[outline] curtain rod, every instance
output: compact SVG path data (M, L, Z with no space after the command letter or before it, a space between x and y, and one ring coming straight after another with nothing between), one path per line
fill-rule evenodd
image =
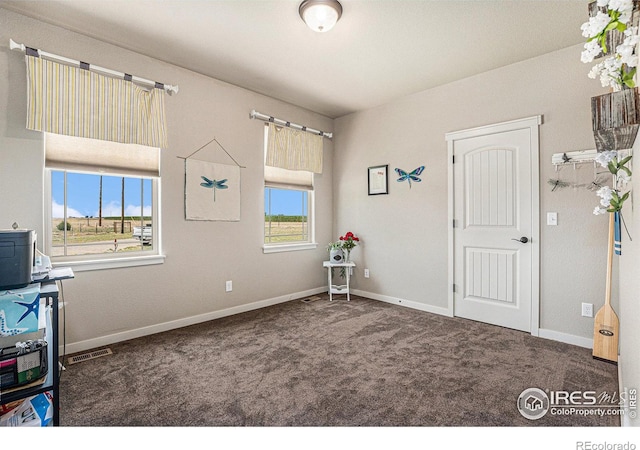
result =
M293 123L267 115L258 112L253 109L250 114L250 119L257 119L262 120L266 122L271 122L276 123L280 125L292 128L296 128L300 130L305 131L325 137L332 140L332 133L328 133L301 125Z
M98 73L104 74L111 77L120 78L150 87L156 87L165 90L170 96L179 92L179 86L175 85L167 85L135 76L94 65L71 59L61 56L45 52L41 50L28 47L23 44L18 44L10 38L10 50L18 50L28 54L35 52L35 55L31 54L31 56L38 56L59 61L65 63L77 66Z

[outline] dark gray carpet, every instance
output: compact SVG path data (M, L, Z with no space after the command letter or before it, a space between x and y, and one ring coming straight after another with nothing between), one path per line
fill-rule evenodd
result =
M590 350L531 336L525 333L457 318L449 318L354 296L349 304L342 298L329 303L327 295L310 302L295 301L113 345L113 355L66 366L61 379L61 426L486 426L619 426L618 416L560 416L548 414L535 422L522 417L515 404L521 392L530 387L551 390L617 392L617 368L611 364L593 359Z

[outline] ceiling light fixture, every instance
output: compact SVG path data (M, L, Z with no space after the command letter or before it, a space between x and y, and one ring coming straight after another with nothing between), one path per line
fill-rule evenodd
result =
M336 0L305 0L300 4L299 13L304 22L313 30L317 32L327 32L332 28L340 18L342 14L342 5Z

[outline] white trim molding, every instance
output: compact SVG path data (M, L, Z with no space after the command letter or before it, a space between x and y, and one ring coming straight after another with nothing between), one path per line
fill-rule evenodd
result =
M84 351L124 341L184 327L258 309L326 292L326 286L322 287L262 300L247 304L174 320L140 328L128 330L121 332L73 343L66 345L66 354L70 354ZM60 345L60 355L64 354L65 348Z
M540 328L539 330L538 337L542 338L556 341L581 347L586 348L593 349L593 339L574 335L548 329Z
M452 317L449 312L448 308L431 305L390 296L383 295L351 288L351 294L375 300L393 304L413 309L445 316Z

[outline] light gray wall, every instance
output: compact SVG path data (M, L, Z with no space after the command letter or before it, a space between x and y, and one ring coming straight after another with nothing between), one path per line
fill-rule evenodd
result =
M169 328L191 320L200 320L220 311L245 307L256 302L289 299L295 294L324 287L326 276L321 263L327 257L325 243L332 239L332 142L325 139L324 173L316 177L316 240L321 243L316 250L262 254L263 220L263 123L249 118L251 109L331 132L334 121L321 115L56 27L1 9L0 11L0 228L9 228L14 221L43 235L43 146L41 134L25 129L26 86L24 55L8 49L9 39L50 52L166 83L180 85L180 93L166 98L166 108L169 148L162 151L162 224L166 261L162 265L75 273L76 279L65 282L67 349L80 350L134 334L158 330L158 323ZM241 171L241 222L197 222L184 220L184 161L177 156L186 156L215 137L245 169ZM197 154L200 159L233 163L213 144ZM233 280L233 292L225 293L225 280Z
M349 229L362 237L363 245L355 254L359 267L354 283L359 290L397 298L436 310L447 306L447 147L444 133L543 114L543 123L540 128L540 204L541 230L540 243L541 248L540 325L542 333L584 344L593 337L593 319L581 317L581 302L594 303L596 312L604 301L606 257L607 219L591 214L598 200L595 194L585 189L564 188L552 193L547 179L557 177L550 159L554 153L595 148L591 131L590 97L602 93L599 81L587 78L590 67L580 62L581 45L573 47L409 96L379 107L340 118L335 121L334 197L337 233ZM367 166L388 164L391 172L396 166L409 171L425 164L421 183L415 183L410 190L406 182L399 184L393 171L390 176L389 195L367 196ZM573 167L562 169L561 179L570 182L591 182L594 168L586 164L574 171ZM546 226L546 211L558 212L558 226ZM365 267L370 269L370 279L365 279L359 271Z
M621 389L630 389L635 388L637 399L640 388L640 360L639 356L640 342L640 327L638 323L640 316L640 217L638 213L640 206L639 183L638 178L640 174L640 164L636 160L634 167L633 187L634 193L623 207L623 215L633 241L629 241L628 237L623 230L622 254L619 258L620 262L620 299L617 311L620 322L620 352L619 365ZM640 427L640 419L636 417L632 420L628 414L622 417L623 423ZM640 139L636 139L634 147L634 159L636 158L640 149Z

